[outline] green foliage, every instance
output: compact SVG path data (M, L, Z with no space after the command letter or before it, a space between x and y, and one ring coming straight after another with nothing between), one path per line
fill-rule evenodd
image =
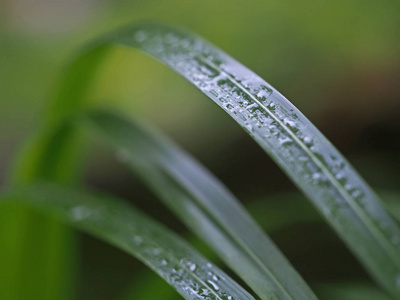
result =
M232 269L263 299L315 299L314 295L269 238L264 235L262 231L222 184L188 156L164 138L157 134L121 119L114 115L102 112L95 112L88 116L90 124L106 138L115 148L124 161L136 172L171 210L194 232L207 242Z
M191 34L167 26L154 24L139 24L113 33L95 42L73 62L65 73L40 130L23 152L14 173L13 188L5 199L26 203L107 241L139 258L175 287L179 293L188 299L194 299L200 295L205 299L254 299L226 275L212 266L211 275L207 273L208 262L165 228L120 202L47 185L23 188L38 181L56 182L65 185L74 185L79 177L83 147L82 118L119 151L120 155L180 219L215 250L219 255L249 286L262 299L316 299L311 291L282 255L235 199L218 181L164 138L116 116L102 112L85 112L89 105L87 94L101 62L106 58L111 46L116 46L137 49L159 60L187 79L230 115L276 162L307 197L353 252L373 278L394 297L400 297L400 230L397 224L385 210L373 192L352 167L299 110L270 85L220 50ZM0 254L9 262L5 270L11 274L11 282L6 280L1 283L8 299L18 299L18 287L12 284L18 280L29 282L27 269L36 270L39 265L48 263L50 252L53 266L65 265L71 258L67 230L51 219L36 218L34 213L18 206L13 212L3 205L3 213L10 215L3 225L3 243L11 246L1 250ZM63 287L70 270L64 266L58 278L49 279L50 273L35 275L25 293L41 300L41 289L49 300L67 296ZM50 242L40 244L46 251L38 251L34 257L23 257L20 249L31 246L30 238L35 239L41 235Z
M209 299L240 299L255 300L251 296L225 274L210 263L186 243L167 229L117 199L109 198L103 195L98 196L82 193L75 191L42 184L25 189L20 188L3 195L2 202L20 202L25 203L49 215L54 216L82 230L100 238L121 249L137 257L172 285L186 299L192 299L197 296Z

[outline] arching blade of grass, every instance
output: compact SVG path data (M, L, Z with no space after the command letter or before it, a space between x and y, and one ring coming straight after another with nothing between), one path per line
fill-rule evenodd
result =
M0 259L1 263L0 282L0 299L18 299L65 300L73 298L74 290L75 264L75 241L74 236L70 229L63 224L36 213L24 206L17 203L11 203L0 210ZM79 133L71 128L71 124L64 116L52 112L58 111L58 105L48 110L52 117L51 122L44 123L35 134L27 148L22 151L18 166L13 171L12 178L8 178L11 185L18 186L29 184L39 179L44 179L68 185L72 185L79 180L79 159L82 147ZM104 49L76 61L75 75L83 73L84 77L74 76L63 82L75 87L71 90L60 88L59 92L66 97L70 97L77 101L81 100L91 78L87 73L94 73L98 65L99 58L104 56ZM67 103L62 109L75 106ZM93 68L92 72L88 71Z
M73 298L74 290L73 282L75 273L74 267L76 262L75 255L75 240L70 228L55 220L47 218L17 203L7 203L7 205L1 205L0 210L0 299L14 300L23 299L60 300L68 300Z
M373 277L393 295L400 298L400 285L398 281L400 270L400 231L398 226L382 207L374 193L342 156L308 120L303 114L275 89L252 72L218 49L199 38L188 33L162 25L140 24L113 33L93 44L92 50L88 50L86 57L101 53L93 63L100 62L109 46L116 45L140 50L163 62L192 83L223 109L243 127L276 162L308 197L357 256ZM85 106L83 94L84 88L75 89L76 83L73 78L83 78L78 84L89 85L93 68L89 64L87 77L83 72L78 59L72 66L61 86L61 91L73 91L75 98L71 99L61 92L57 94L46 124L57 124L58 120ZM48 147L45 146L33 165L41 165L47 156ZM50 145L52 140L45 132L36 142L45 145ZM61 150L57 159L63 161Z
M245 207L263 230L269 233L283 227L304 222L310 222L321 221L321 218L313 208L303 203L304 197L298 193L291 193L282 195L250 201L245 203ZM129 287L123 294L123 300L147 299L148 298L154 300L175 299L159 278L156 278L150 274L143 274L140 279L136 278L132 278L132 283ZM215 252L208 248L203 247L201 252L213 261L218 259ZM199 240L192 236L189 239L190 243L199 249Z
M32 187L16 189L0 197L1 202L18 202L26 204L44 213L58 218L77 228L97 237L135 256L156 272L178 291L185 299L248 300L254 300L254 298L215 266L210 263L179 237L164 227L120 200L108 197L80 192L47 184L40 184Z
M266 82L222 52L198 38L186 33L162 26L143 25L120 31L106 39L105 43L114 43L128 47L138 48L164 62L191 82L212 99L238 122L274 159L311 200L357 255L373 276L394 295L400 297L400 288L398 281L400 270L400 243L395 243L400 237L399 228L381 206L376 196L342 156L304 116L302 113Z
M18 299L65 300L73 298L76 271L74 235L69 228L57 221L45 217L18 203L11 203L0 210L0 259L1 263L0 282L0 299ZM51 105L48 112L52 119L47 119L20 155L21 157L9 181L14 186L25 185L43 179L71 185L79 181L81 151L82 147L79 132L71 128L71 124L60 111L70 112L71 108L76 109L75 103L82 102L89 84L96 70L99 66L98 62L103 58L108 49L103 48L79 59L69 71L75 75L64 79L57 92L59 97L64 97L76 101L72 103L65 101L56 101L63 104L62 108L57 104Z
M119 154L132 169L164 202L191 230L195 232L214 249L225 262L263 299L316 299L312 292L272 242L254 222L234 197L219 181L181 150L159 134L107 112L96 111L88 114L86 118L95 130L100 133L115 147Z
M279 228L299 223L310 222L322 222L322 219L312 207L300 203L305 200L304 196L298 193L286 193L283 194L250 201L245 203L245 207L261 227L261 228L269 233ZM312 285L318 295L323 299L363 299L367 296L372 300L390 299L388 296L370 285L354 284L340 284L330 283L328 284L322 284ZM145 283L147 288L141 288L142 281L133 280L132 284L124 294L123 300L132 300L136 299L142 295L149 297L154 300L161 300L165 298L157 292L157 289L168 291L161 280L148 275L143 277ZM396 193L384 191L379 191L386 207L392 212L394 217L400 222L400 196ZM216 258L215 253L207 249L202 249L204 254L214 262ZM199 241L196 239L191 239L191 244L196 245ZM174 299L173 295L170 291L168 299ZM291 208L288 212L287 206ZM291 214L297 214L293 217Z
M400 238L399 228L381 206L375 195L343 157L301 113L277 91L253 73L217 49L195 37L169 28L154 26L144 26L125 30L111 37L109 41L138 48L161 60L189 80L233 117L276 161L282 168L313 202L362 261L374 277L394 295L400 296L400 287L397 282L400 272L400 243L393 242Z

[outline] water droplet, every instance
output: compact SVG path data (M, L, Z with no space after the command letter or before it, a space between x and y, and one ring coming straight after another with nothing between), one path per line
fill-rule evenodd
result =
M312 138L309 136L305 136L303 140L305 144L310 145L312 144Z
M331 210L328 206L325 206L322 208L323 212L324 215L329 217L330 216L332 215L332 211Z
M356 189L351 193L354 198L357 198L361 196L362 194L362 192L360 190Z
M288 118L286 118L285 117L284 122L287 126L294 127L296 126L296 123Z
M230 110L228 111L233 111L234 110L234 106L231 104L227 104L226 107L226 109Z
M313 145L313 147L312 145L309 149L314 153L317 154L319 154L318 149L318 148Z
M313 181L316 183L324 182L326 179L325 175L321 173L317 172L316 174L315 172L312 176Z
M213 78L212 77L211 83L213 83L219 85L219 82L222 81L226 81L226 77L223 73L219 73L218 75Z
M167 33L166 39L167 43L168 43L172 44L177 42L178 38L173 35L174 34L169 33L168 35Z
M159 43L160 44L157 44L153 46L153 50L156 52L161 53L164 51L164 47L163 44Z
M134 39L138 42L142 42L147 39L147 34L143 31L137 31L134 35Z
M400 288L400 274L398 274L395 281L397 287Z
M139 245L143 242L142 238L139 236L134 236L133 240L134 244Z
M243 113L236 111L234 111L234 113L237 117L243 121L246 121L246 118L243 114Z
M353 189L353 186L350 184L345 184L344 187L347 191L349 191Z
M212 90L211 88L210 93L216 97L218 97L218 93L213 89Z
M250 110L254 110L253 109L258 107L258 104L257 103L253 103L249 105L246 107L246 109Z
M83 220L87 218L91 215L91 210L88 208L84 206L76 206L71 209L71 214L73 219L77 221L79 221Z
M189 265L189 270L193 272L193 270L194 272L196 268L196 264L193 263Z
M272 93L272 90L268 90L262 89L255 95L258 97L263 99L264 100L268 98Z
M188 48L190 45L190 41L185 39L181 41L181 44L183 48Z
M336 174L336 179L340 181L344 179L345 178L345 174L342 172L340 172Z
M283 138L279 139L279 142L281 146L282 146L292 143L292 139L288 137Z
M246 127L248 130L248 131L252 132L250 131L253 131L254 128L252 124L247 124Z
M215 290L219 290L219 286L214 282L211 280L207 280L208 284L209 282Z

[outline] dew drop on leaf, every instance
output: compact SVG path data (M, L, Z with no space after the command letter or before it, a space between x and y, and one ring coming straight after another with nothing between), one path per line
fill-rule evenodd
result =
M85 206L76 206L71 209L71 215L74 220L79 221L83 220L87 218L91 215L91 213L90 209Z

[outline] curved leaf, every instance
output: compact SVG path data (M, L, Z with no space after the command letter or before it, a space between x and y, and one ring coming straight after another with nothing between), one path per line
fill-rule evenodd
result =
M5 202L18 202L26 204L48 215L56 217L79 229L89 233L135 256L152 269L178 291L185 299L246 300L253 300L255 299L215 266L210 263L179 237L164 227L120 200L104 196L90 194L46 184L41 184L33 187L17 189L1 196L0 201Z
M158 133L138 124L132 123L108 112L96 111L85 115L90 125L115 147L119 157L132 168L135 172L163 201L191 230L195 232L214 249L225 262L263 299L316 299L312 292L272 242L256 224L232 194L212 175L184 152Z
M382 207L374 193L340 154L296 107L265 81L223 52L194 35L167 26L152 24L139 24L113 33L93 44L91 49L72 65L71 71L67 75L61 90L74 94L75 98L69 98L61 92L55 97L54 107L47 121L52 125L57 120L85 106L83 93L78 93L86 89L81 87L75 92L76 78L80 78L83 87L88 86L93 69L90 65L88 75L82 74L79 61L99 53L97 62L101 61L109 45L117 45L140 50L163 62L191 82L223 109L243 127L276 162L308 197L357 256L373 277L393 295L400 297L400 286L398 282L400 270L400 231L398 226ZM52 140L45 132L39 142L50 145ZM35 163L42 164L46 157L46 147ZM58 160L62 160L61 149Z
M261 199L253 200L246 203L246 208L253 217L265 231L270 232L285 226L305 222L320 222L321 218L311 207L302 205L300 203L306 199L300 193L289 193ZM330 283L313 285L313 288L322 299L363 299L366 297L376 300L389 299L384 293L369 284L355 283L334 283ZM135 299L141 295L145 295L153 299L165 299L156 290L167 285L159 279L147 274L140 281L134 280L125 293L123 299L128 300ZM385 191L378 191L384 201L385 206L389 208L395 218L400 221L400 196L396 193ZM214 261L215 252L207 251L206 256ZM168 299L176 299L170 291ZM196 245L197 239L192 239L191 245ZM287 206L291 207L289 217L287 214ZM145 283L147 287L144 291L141 283Z

